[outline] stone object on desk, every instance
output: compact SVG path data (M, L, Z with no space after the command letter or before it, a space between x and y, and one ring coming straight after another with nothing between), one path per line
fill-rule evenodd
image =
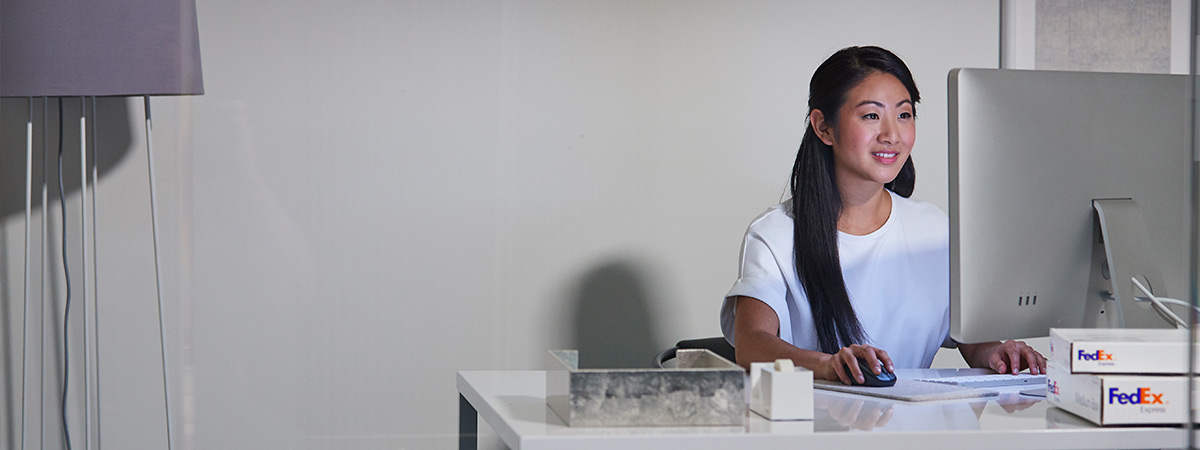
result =
M633 426L659 427L674 426L743 426L745 419L745 372L741 367L708 350L679 349L676 355L677 366L673 369L579 369L577 350L557 350L549 352L546 379L546 401L551 410L569 427L610 427Z
M774 363L752 363L751 372L751 410L769 420L810 420L814 419L813 402L813 372L807 369L794 367L790 360L781 360Z

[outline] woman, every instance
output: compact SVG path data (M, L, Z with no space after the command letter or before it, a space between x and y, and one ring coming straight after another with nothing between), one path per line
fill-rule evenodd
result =
M837 52L818 67L810 83L808 124L793 168L790 199L767 210L752 222L745 235L739 277L722 305L722 329L727 339L736 346L738 363L748 368L751 362L788 358L813 371L818 379L864 382L856 359L864 359L875 374L900 368L928 368L939 346L949 338L948 217L934 205L908 199L914 188L915 170L910 155L915 138L915 105L921 99L909 69L896 55L879 47L850 47ZM1021 341L958 345L963 357L973 367L989 367L998 372L1016 373L1028 367L1033 374L1044 373L1046 359Z

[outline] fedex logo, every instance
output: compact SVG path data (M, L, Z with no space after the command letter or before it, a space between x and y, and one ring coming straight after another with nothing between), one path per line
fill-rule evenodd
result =
M1057 395L1060 393L1058 383L1055 381L1050 381L1048 384L1047 389L1050 394Z
M1113 361L1113 355L1102 350L1098 350L1093 353L1088 353L1083 350L1079 350L1077 354L1077 359L1081 361Z
M1140 405L1161 404L1165 403L1162 397L1165 394L1156 394L1151 392L1149 388L1139 388L1133 393L1122 393L1118 392L1118 388L1110 388L1108 395L1108 403L1113 404L1115 402L1121 404L1136 404Z

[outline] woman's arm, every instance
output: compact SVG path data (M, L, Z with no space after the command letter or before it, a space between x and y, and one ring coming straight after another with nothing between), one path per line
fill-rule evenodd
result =
M970 367L977 368L990 368L999 373L1008 373L1016 374L1027 368L1035 375L1045 373L1046 359L1038 352L1023 342L1014 340L1003 342L991 342L975 344L958 344L959 351Z
M791 359L796 365L813 370L815 378L850 383L852 377L861 384L864 380L856 359L861 357L867 360L869 366L875 367L874 373L879 374L885 365L890 372L894 370L893 364L885 351L867 345L854 345L843 348L836 354L831 354L798 348L778 338L779 320L774 310L762 301L751 297L739 296L736 300L736 306L734 324L734 335L737 363L748 369L752 362L769 362L779 359Z

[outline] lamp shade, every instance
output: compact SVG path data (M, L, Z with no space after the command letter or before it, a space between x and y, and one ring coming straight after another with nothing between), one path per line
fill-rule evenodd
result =
M0 4L0 97L69 96L196 95L203 91L195 0L2 0Z

